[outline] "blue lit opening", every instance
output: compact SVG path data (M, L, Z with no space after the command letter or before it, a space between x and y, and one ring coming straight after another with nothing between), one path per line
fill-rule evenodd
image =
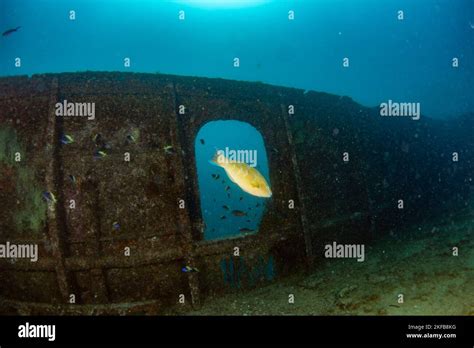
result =
M209 161L217 150L242 150L255 151L256 157L256 168L265 178L270 185L268 163L267 156L262 136L255 128L246 123L238 121L213 121L204 125L199 131L195 141L196 160L201 204L201 211L205 226L204 234L205 240L211 240L257 233L268 199L253 196L245 192L236 184L231 181L223 168L213 165Z

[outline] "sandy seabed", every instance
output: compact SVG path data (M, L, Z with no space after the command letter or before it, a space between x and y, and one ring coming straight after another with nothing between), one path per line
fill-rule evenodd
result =
M400 231L393 231L390 235L365 248L366 260L358 263L355 259L331 259L317 266L310 275L294 275L260 288L249 291L240 291L216 298L207 298L199 309L185 313L192 315L474 315L474 214L472 210L455 215L443 217L433 223L416 226ZM459 248L459 256L453 256L453 247ZM290 304L288 300L290 294L294 294L294 303ZM399 294L403 294L403 303L399 303Z

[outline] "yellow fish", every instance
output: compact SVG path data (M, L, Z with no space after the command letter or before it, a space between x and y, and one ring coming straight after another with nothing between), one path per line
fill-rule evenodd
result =
M216 153L210 162L213 164L223 168L230 180L240 187L244 191L254 196L268 198L272 196L272 192L269 185L261 173L256 169L245 163L233 161L229 161L223 154Z

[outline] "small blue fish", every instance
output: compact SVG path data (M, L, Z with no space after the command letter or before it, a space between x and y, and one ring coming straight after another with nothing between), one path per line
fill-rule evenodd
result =
M174 146L168 145L163 148L165 152L165 153L169 155L174 154L173 147Z
M77 180L75 176L74 175L70 175L68 176L70 181L75 185L77 182Z
M63 134L60 139L60 142L65 145L73 143L74 141L73 137L69 135Z
M94 158L97 159L103 158L107 156L107 155L104 151L98 150L100 151L95 151L94 154Z
M43 199L50 204L55 204L57 201L54 194L53 193L48 191L44 191L42 194Z
M182 272L186 273L199 272L199 270L197 268L188 266L186 266L182 268Z
M92 139L96 147L97 147L103 150L104 149L110 149L111 147L104 139L101 133L98 133L94 135Z
M117 222L113 222L112 227L113 225L113 229L117 231L121 229L119 228L121 227L119 223Z
M98 144L98 146L102 144L102 135L99 133L98 133L93 136L93 141L97 146Z

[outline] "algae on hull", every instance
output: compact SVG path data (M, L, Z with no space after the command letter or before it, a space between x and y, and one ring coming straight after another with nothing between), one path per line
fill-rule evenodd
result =
M43 226L46 219L46 206L41 197L42 192L37 183L34 170L25 164L25 153L24 148L18 139L15 130L5 126L5 128L0 128L0 181L10 182L16 190L16 197L9 197L13 212L13 220L15 224L17 232L22 232L26 230L31 230L35 232L39 232ZM18 155L19 162L16 160Z

